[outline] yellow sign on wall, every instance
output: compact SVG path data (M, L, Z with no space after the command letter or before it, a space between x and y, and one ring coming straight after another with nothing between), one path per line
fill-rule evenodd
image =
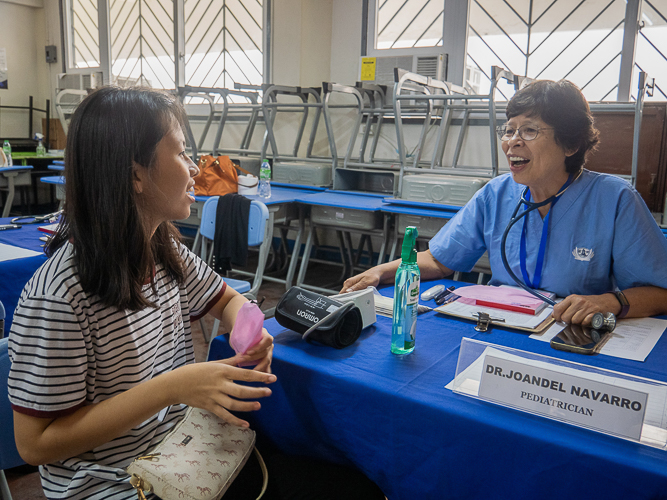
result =
M360 81L375 81L376 65L376 57L363 57L361 64L361 72Z

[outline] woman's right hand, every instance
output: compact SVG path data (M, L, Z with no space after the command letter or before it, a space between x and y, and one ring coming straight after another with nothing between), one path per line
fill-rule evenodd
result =
M165 375L167 386L174 404L180 403L210 411L230 424L245 427L249 426L248 422L233 415L230 411L239 411L244 412L260 410L261 406L257 399L270 396L272 392L268 387L253 387L236 383L236 381L253 382L268 384L276 381L275 375L259 371L240 368L234 365L243 360L238 356L224 360L190 364L179 368Z
M362 273L347 279L344 283L340 293L346 293L365 289L370 286L377 287L380 283L382 274L378 265Z

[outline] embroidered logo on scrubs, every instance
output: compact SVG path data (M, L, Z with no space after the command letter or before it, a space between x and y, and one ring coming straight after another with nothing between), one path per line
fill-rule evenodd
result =
M576 260L583 261L587 261L585 262L591 261L594 255L594 251L591 249L575 247L572 253Z

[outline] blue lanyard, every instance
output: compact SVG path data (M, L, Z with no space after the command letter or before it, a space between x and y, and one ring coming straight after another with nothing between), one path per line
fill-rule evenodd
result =
M532 283L529 278L526 266L526 241L528 217L524 217L524 221L523 226L520 243L520 266L524 282L532 289L538 289L541 281L544 259L549 228L549 223L551 211L561 196L553 195L550 208L543 222L543 228L539 247L534 276ZM573 176L571 174L565 184L558 190L560 195L570 185L573 180ZM530 189L528 188L524 197L526 201L530 201Z

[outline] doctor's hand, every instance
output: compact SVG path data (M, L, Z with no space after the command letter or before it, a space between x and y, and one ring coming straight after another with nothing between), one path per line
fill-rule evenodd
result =
M605 313L610 312L616 314L620 314L620 304L613 294L607 293L600 295L571 295L567 297L562 301L554 306L553 312L553 316L557 321L561 321L570 324L580 324L585 326L589 326L592 318L595 313Z
M370 286L377 287L380 283L382 274L378 266L376 266L362 273L347 279L344 283L340 293L346 293L365 289Z

